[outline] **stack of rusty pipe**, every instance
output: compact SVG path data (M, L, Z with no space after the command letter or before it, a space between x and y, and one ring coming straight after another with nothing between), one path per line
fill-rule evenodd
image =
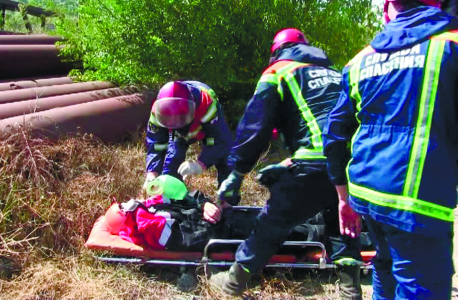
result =
M55 43L63 39L54 36L40 35L0 35L0 64L2 72L0 72L0 80L39 76L54 76L68 73L72 66L70 64L62 62L59 56L59 50Z
M118 142L147 123L152 100L142 96L137 88L118 88L109 83L100 81L88 82L75 82L70 78L65 76L69 69L58 57L58 51L54 44L60 38L51 36L37 35L0 35L0 61L2 68L0 86L0 131L4 132L21 126L25 126L57 138L63 135L78 133L90 133L107 142ZM15 65L18 69L14 70Z

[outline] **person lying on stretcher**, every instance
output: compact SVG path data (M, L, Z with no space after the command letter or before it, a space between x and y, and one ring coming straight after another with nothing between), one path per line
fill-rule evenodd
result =
M161 175L149 183L146 190L150 197L146 199L132 199L125 203L113 203L104 216L111 233L137 245L156 250L192 250L201 251L210 238L226 238L230 225L219 222L222 216L222 209L231 206L227 204L223 207L215 205L202 193L198 191L189 192L184 183L174 177L167 175Z
M254 228L259 208L254 207L250 210L236 210L226 204L222 207L214 204L202 193L198 191L189 192L183 182L171 176L161 175L149 184L147 191L150 196L147 200L132 199L125 203L114 203L105 214L105 219L111 234L118 235L125 240L146 248L157 250L201 251L211 238L225 239L245 239ZM327 241L338 235L338 228L337 213L327 209L308 222L295 227L288 240L320 241L325 236ZM343 248L337 239L337 252ZM325 222L337 226L324 226ZM333 240L331 248L336 248Z

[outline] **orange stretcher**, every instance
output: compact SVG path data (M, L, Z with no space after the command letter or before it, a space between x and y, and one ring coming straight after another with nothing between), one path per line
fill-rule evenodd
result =
M126 263L157 265L192 266L200 266L205 264L222 267L231 265L235 260L235 251L225 250L221 252L221 245L234 249L235 245L239 244L244 240L218 239L213 239L209 241L202 252L195 252L160 250L155 250L147 249L122 239L120 236L111 234L105 221L105 216L101 216L96 221L85 245L88 249L100 252L100 254L95 255L96 259L109 263ZM321 242L299 241L285 241L282 248L294 249L289 255L287 251L282 251L271 258L266 266L267 267L304 268L326 269L335 268L335 265L328 259L325 247ZM372 267L371 260L375 255L375 251L361 251L364 264L360 267L366 271ZM219 251L212 251L215 249Z

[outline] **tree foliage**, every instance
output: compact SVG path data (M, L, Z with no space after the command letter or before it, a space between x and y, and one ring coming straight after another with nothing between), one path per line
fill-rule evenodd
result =
M53 24L57 18L61 18L65 16L70 16L74 15L78 7L77 0L19 0L19 9L14 11L6 10L4 23L2 28L0 28L2 30L18 33L49 34L54 34ZM28 15L26 12L29 6L35 6L56 13L52 17ZM49 26L42 26L43 23ZM2 20L2 16L0 16L0 21ZM23 17L27 16L27 18Z
M67 38L66 55L83 62L82 69L73 73L82 75L86 79L108 80L120 84L145 84L156 88L169 80L184 79L200 80L214 88L230 116L238 115L251 95L263 69L267 67L270 46L275 33L282 28L295 27L303 30L314 45L324 49L337 66L342 66L365 45L379 28L375 14L370 0L185 0L80 0L77 23L68 17L59 24L60 34Z

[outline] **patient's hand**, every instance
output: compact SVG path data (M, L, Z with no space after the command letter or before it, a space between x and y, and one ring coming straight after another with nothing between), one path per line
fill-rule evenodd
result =
M220 207L210 202L206 202L204 205L203 210L203 218L207 221L213 224L214 224L220 221L221 217L221 211Z

